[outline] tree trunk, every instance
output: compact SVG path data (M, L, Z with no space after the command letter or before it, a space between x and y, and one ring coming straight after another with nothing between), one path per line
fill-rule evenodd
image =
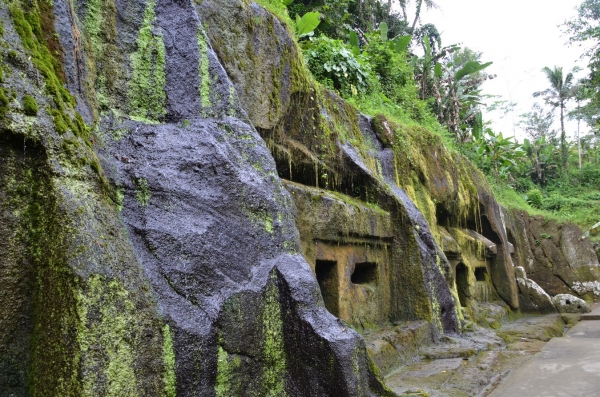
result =
M415 17L413 24L411 28L411 34L414 35L414 31L417 23L420 16L420 13L423 0L418 0Z
M406 0L400 0L400 4L403 15L404 20L407 22L408 22L407 18L406 7Z
M577 132L578 150L579 170L581 170L582 166L581 146L580 133L580 126L581 116L580 112L579 101L578 102L578 128Z
M566 135L564 127L564 101L561 101L560 106L560 111L561 133L561 139L560 143L561 147L561 156L563 172L566 172L568 167L568 157L566 139Z

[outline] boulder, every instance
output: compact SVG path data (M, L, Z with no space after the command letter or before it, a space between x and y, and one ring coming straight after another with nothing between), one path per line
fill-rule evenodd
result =
M551 298L535 281L523 278L516 278L519 289L519 305L522 311L526 312L547 313L557 312Z
M557 309L561 313L588 313L592 310L587 303L583 300L575 296L568 294L560 294L552 297L552 302Z
M515 271L515 275L517 278L527 279L525 269L521 266L516 266L514 270Z

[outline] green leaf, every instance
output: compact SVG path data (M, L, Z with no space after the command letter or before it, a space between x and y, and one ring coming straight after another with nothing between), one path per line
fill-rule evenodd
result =
M435 64L434 69L434 73L435 77L442 77L443 73L443 71L441 63L440 64L439 62Z
M416 55L411 58L410 66L414 68L418 64L418 60L419 60L417 56Z
M394 40L394 50L396 53L400 53L404 52L407 48L412 39L412 35L406 35L408 36L399 37Z
M483 127L482 114L480 110L476 115L475 120L476 121L474 126L472 129L472 133L473 137L477 140L481 140L483 133Z
M388 37L388 27L387 23L383 22L381 22L379 26L379 30L381 37L381 39L383 42L387 41Z
M308 34L318 27L320 23L320 18L319 20L320 14L317 12L308 12L300 19L297 15L296 22L296 33L298 37L300 37Z
M281 0L284 5L287 6L288 6L293 3L294 0Z
M423 38L423 42L425 47L425 56L427 57L431 56L431 47L429 38L426 34Z
M359 39L357 33L354 31L350 31L349 36L349 43L351 47L359 47Z
M475 61L468 61L463 68L456 72L455 77L455 81L458 81L467 75L475 73L484 69L491 65L494 62L488 62L484 64L480 64L479 62Z

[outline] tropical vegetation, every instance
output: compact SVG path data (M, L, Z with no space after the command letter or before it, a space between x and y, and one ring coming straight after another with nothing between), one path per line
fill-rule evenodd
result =
M335 91L366 114L375 115L381 113L393 120L406 124L419 124L442 136L448 146L466 156L487 175L499 198L506 205L574 222L587 229L600 220L600 90L600 0L584 0L578 9L578 16L562 25L571 43L591 42L592 46L583 54L590 57L586 78L575 80L576 70L566 71L559 65L540 65L540 73L546 77L547 88L531 94L542 101L532 107L531 111L520 116L519 127L527 137L521 142L493 128L484 119L486 96L482 91L482 83L496 76L487 72L491 62L486 62L483 54L457 44L443 46L441 36L436 26L422 22L423 13L439 6L430 0L376 0L260 0L271 4L279 2L276 8L294 27L308 67L317 81ZM565 119L574 119L583 124L585 133L570 141L565 126ZM558 132L553 129L556 120L561 125Z

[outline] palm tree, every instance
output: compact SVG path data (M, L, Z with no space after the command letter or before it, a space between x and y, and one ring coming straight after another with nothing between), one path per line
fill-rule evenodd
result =
M415 0L416 2L416 8L415 17L410 32L414 35L415 30L416 26L421 14L421 11L423 3L424 2L427 8L430 9L438 9L439 7L436 3L431 0ZM403 10L405 16L406 14L404 11L406 2L404 2L404 5ZM401 1L401 5L403 4Z
M542 96L547 104L555 108L560 108L561 135L560 139L561 157L563 171L567 171L568 159L568 150L566 140L566 135L564 125L564 117L566 102L572 98L574 94L574 89L573 85L574 75L570 72L563 78L563 67L554 66L554 68L544 67L542 70L550 83L550 87L545 90L533 93L534 97Z

